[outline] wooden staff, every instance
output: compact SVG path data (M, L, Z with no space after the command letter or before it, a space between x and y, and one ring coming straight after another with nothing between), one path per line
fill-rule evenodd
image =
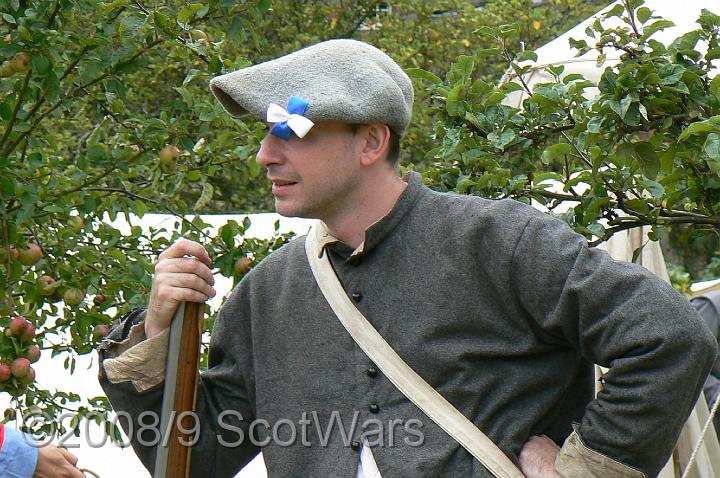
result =
M203 304L191 302L181 302L171 325L160 429L162 440L158 445L154 473L154 478L189 478L191 455L193 437L188 432L192 427L192 422L197 419L191 415L195 408L199 375L200 344L203 326Z

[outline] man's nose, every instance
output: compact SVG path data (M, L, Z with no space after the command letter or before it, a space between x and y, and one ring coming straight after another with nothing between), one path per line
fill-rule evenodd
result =
M283 159L281 144L283 140L275 136L268 132L260 144L260 148L256 156L256 162L261 166L266 168L273 164L281 163Z

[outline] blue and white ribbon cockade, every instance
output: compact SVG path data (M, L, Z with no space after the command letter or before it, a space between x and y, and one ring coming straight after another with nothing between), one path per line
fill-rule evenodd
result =
M288 102L287 110L280 106L274 103L270 104L267 110L267 121L274 124L271 130L272 134L287 141L293 132L300 138L303 138L314 125L314 123L303 115L309 104L308 100L295 96L291 96Z

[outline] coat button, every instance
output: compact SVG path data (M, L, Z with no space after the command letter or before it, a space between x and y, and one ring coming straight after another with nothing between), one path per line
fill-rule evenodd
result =
M380 407L376 404L371 404L369 408L369 411L374 414L375 414L379 413L380 409Z
M367 375L370 377L376 377L378 374L378 370L373 366L372 366L366 370Z
M362 294L359 292L353 292L351 296L353 301L357 303L361 301L362 299Z
M356 441L353 441L351 444L351 448L356 451L358 451L359 450L361 445L360 442Z

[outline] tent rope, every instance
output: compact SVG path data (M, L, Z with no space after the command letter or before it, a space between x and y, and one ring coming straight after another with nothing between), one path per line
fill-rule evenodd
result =
M716 398L708 418L701 432L698 442L693 451L684 472L683 473L681 478L687 478L691 469L695 462L700 449L702 446L706 433L710 426L713 422L713 419L717 412L720 404L720 395Z

